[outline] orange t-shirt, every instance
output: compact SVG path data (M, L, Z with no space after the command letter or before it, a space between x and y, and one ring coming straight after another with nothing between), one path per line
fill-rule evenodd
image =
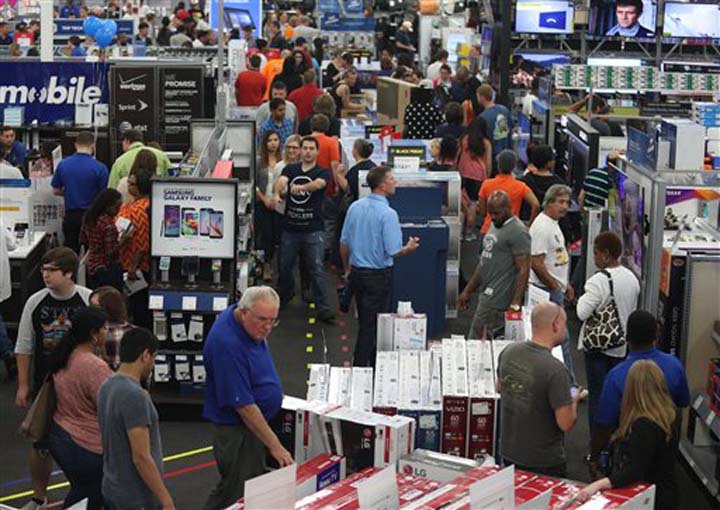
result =
M518 217L524 198L530 193L532 193L531 189L523 182L516 179L511 175L506 175L500 174L497 177L485 180L482 185L479 192L479 199L486 203L492 193L499 190L507 193L510 197L512 213ZM481 230L483 234L487 233L491 223L491 218L489 213L487 213Z
M319 148L317 159L317 165L323 168L330 170L332 175L332 161L340 162L340 158L339 143L337 139L328 136L324 134L312 134L318 140ZM330 196L334 196L336 191L336 184L333 175L326 188L326 195Z
M276 59L268 59L268 60L265 66L261 71L261 73L266 79L266 86L265 93L262 100L270 100L270 95L272 83L275 77L282 72L282 69L284 60L281 57Z

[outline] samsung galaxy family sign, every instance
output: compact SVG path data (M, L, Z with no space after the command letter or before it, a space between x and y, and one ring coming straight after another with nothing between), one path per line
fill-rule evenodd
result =
M73 121L75 114L75 107L79 104L100 104L108 102L107 65L100 63L75 63L5 62L0 64L0 113L7 107L25 107L24 119L28 124L35 120L41 123L52 123L62 120Z

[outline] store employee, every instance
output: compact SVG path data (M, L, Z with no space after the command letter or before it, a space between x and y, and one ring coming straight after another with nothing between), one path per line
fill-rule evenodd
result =
M215 425L214 453L221 479L211 493L204 508L210 510L226 508L244 496L244 482L265 472L265 447L281 467L293 464L293 457L282 445L267 423L280 411L283 395L280 381L266 339L277 323L279 307L279 296L271 287L260 286L248 288L237 305L232 305L220 314L209 332L203 352L207 378L203 416Z
M377 314L389 312L392 280L393 259L411 253L419 247L419 239L411 236L405 246L402 245L402 234L397 213L389 204L387 197L395 194L396 182L390 167L378 166L370 170L366 179L372 193L368 196L352 204L348 211L340 239L340 250L346 277L349 275L350 284L356 300L359 319L359 326L353 361L354 366L374 366L376 350Z
M25 162L27 153L27 149L21 142L17 140L16 131L10 127L3 127L0 133L0 140L3 144L0 148L4 153L4 158L6 162L15 167L22 168Z

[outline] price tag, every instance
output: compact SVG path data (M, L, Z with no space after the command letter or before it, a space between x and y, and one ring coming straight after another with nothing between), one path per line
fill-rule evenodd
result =
M717 415L713 412L711 410L709 414L707 417L705 422L707 426L707 427L711 427Z
M420 164L420 158L411 156L395 156L393 163L393 170L398 173L415 173L419 172Z
M197 297L195 296L183 296L182 299L182 310L187 310L192 311L196 310L197 302Z
M149 298L149 309L154 310L161 310L163 309L164 301L164 296L160 295L150 295Z
M228 302L228 298L226 297L214 297L213 300L213 311L224 311L227 307Z

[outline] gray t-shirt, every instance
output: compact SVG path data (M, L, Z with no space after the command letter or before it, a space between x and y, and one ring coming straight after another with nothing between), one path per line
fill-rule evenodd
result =
M141 478L134 465L128 434L128 430L145 426L149 427L151 454L161 474L163 469L161 440L158 421L158 415L149 395L136 381L122 375L116 374L106 380L99 391L97 405L98 419L102 436L103 456L103 476L102 489L103 497L119 510L147 510L159 508L159 502Z
M481 273L481 283L479 289L478 305L484 308L490 308L498 310L506 310L511 304L515 291L517 273L514 260L515 256L530 255L531 249L531 240L528 230L517 217L513 216L504 223L499 229L492 223L483 240L483 250L480 257Z
M557 426L554 410L571 403L569 375L565 366L551 354L549 350L533 342L518 342L507 347L500 355L498 373L500 383L501 407L501 456L524 467L553 467L562 465L566 462L563 431Z

